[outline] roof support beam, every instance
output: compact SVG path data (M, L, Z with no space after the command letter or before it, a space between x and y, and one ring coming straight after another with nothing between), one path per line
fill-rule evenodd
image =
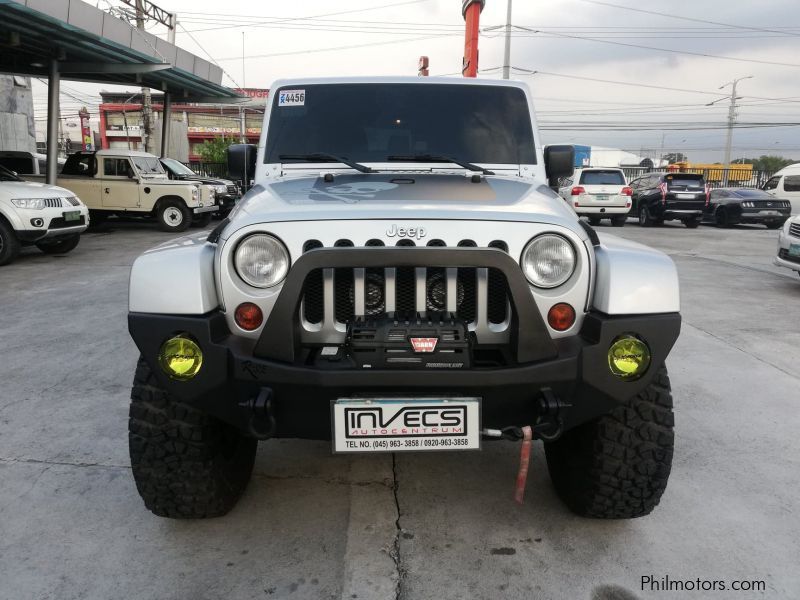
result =
M50 185L56 185L58 169L58 129L60 114L59 98L60 88L60 83L59 62L55 59L51 59L49 64L48 87L47 124L47 152L46 183Z
M172 65L165 63L140 63L136 64L122 63L88 63L66 62L61 64L60 69L62 73L108 73L131 74L151 73L171 69Z

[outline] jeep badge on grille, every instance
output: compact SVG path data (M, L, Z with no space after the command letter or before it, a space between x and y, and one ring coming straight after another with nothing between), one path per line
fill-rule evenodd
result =
M424 338L420 337L411 337L410 339L414 352L419 353L430 353L434 352L438 341L438 337L428 337Z

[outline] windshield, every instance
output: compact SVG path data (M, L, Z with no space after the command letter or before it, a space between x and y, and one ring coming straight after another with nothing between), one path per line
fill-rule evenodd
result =
M174 159L161 159L165 166L170 169L174 174L192 176L196 175L193 171L182 163Z
M625 180L622 172L614 170L607 170L603 171L583 171L579 183L587 185L625 185Z
M19 177L15 176L11 171L0 165L0 181L23 181Z
M153 174L164 174L165 172L159 160L154 157L148 157L134 156L132 159L140 173L144 175Z
M358 162L387 162L390 157L427 155L452 158L463 162L497 164L535 164L536 158L532 128L526 96L520 88L494 86L434 84L318 84L279 89L273 97L264 161L271 163L314 162L297 158L281 160L280 155L301 156L322 153L337 155ZM444 159L423 162L449 162Z

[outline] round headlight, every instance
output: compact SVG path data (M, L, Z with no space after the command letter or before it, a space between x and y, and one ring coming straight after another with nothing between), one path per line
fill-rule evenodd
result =
M245 238L237 247L234 258L235 268L240 277L248 284L254 287L263 288L271 287L283 281L289 271L289 255L283 244L268 234L254 234Z
M532 285L542 288L551 288L559 286L568 280L574 271L576 264L576 255L571 243L561 236L553 234L543 234L530 241L522 253L521 264L526 277Z

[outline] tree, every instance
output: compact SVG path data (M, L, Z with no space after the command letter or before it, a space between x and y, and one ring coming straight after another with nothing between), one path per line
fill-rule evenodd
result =
M662 156L662 160L666 160L670 164L687 161L688 157L683 153L679 152L669 153Z
M786 166L795 162L795 161L780 156L770 155L763 155L759 158L742 158L732 161L733 164L752 164L754 170L758 170L772 173L776 172Z
M234 139L228 138L217 137L212 139L204 141L202 145L198 148L198 152L203 162L216 163L223 163L227 162L227 147L234 143Z

